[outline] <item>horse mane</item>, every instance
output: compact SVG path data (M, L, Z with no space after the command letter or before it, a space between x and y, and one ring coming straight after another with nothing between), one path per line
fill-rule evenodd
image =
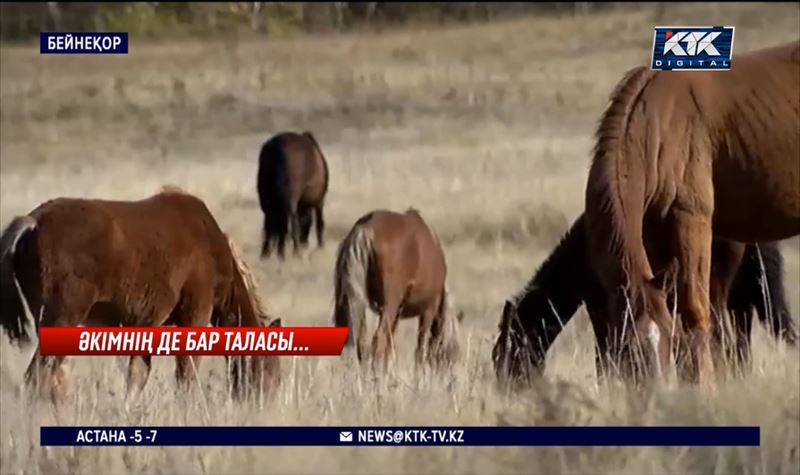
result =
M177 194L188 195L189 193L185 190L179 186L174 184L164 184L159 190L159 194Z
M560 285L559 280L563 280L564 272L574 267L565 261L587 267L585 249L585 242L586 232L583 228L584 219L582 214L562 236L559 242L547 257L537 268L533 275L521 290L510 298L515 307L532 291L538 288L544 288L551 289L555 283L559 291L568 291L579 293L585 285ZM577 278L585 279L590 277L587 273L582 272L575 275L571 274L566 277L570 280ZM583 301L583 295L578 296Z
M238 248L230 237L226 235L233 260L239 273L242 278L248 298L256 316L265 326L269 324L269 313L267 307L258 294L257 285L249 267L241 256Z
M595 133L595 144L592 151L593 156L591 166L593 170L596 166L602 172L596 176L592 176L587 186L587 192L591 194L591 199L597 200L600 212L607 216L609 225L600 224L607 229L591 230L609 241L608 245L614 254L624 257L626 253L625 246L635 244L625 242L628 217L626 208L622 198L623 194L621 187L622 182L619 156L622 152L629 127L631 114L649 83L656 77L656 73L645 66L639 66L628 71L618 83L610 95L610 103L602 115Z
M403 214L407 217L414 217L420 221L434 234L432 229L427 224L422 216L420 211L412 205L407 207Z
M314 135L311 131L306 130L301 134L300 135L304 136L309 139L314 146L320 153L323 156L322 151Z

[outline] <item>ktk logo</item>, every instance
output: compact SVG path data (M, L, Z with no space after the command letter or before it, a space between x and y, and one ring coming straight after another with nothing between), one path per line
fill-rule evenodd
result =
M666 71L701 71L705 70L722 71L730 70L733 46L733 41L735 28L731 26L659 26L654 29L651 69Z
M710 56L719 56L720 52L715 48L713 41L722 33L717 31L703 32L691 32L681 31L675 32L667 31L665 34L665 43L662 55L672 54L676 56L696 56L702 53L705 53ZM681 45L682 42L686 45L685 50Z

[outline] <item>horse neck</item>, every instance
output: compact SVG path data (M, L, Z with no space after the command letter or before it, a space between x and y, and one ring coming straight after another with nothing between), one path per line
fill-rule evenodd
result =
M547 328L553 325L565 325L573 316L587 296L586 294L591 286L590 280L593 275L587 260L585 232L583 228L583 217L581 216L573 225L550 255L540 267L527 286L517 306L520 321L528 333L538 328L544 323Z

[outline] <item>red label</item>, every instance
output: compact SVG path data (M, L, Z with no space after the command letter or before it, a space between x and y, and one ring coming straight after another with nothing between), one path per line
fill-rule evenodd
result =
M164 356L187 355L210 356L270 355L293 356L337 356L341 354L349 328L345 327L284 327L280 328L248 327L41 327L39 333L40 354L47 356L100 355L111 356L140 355Z

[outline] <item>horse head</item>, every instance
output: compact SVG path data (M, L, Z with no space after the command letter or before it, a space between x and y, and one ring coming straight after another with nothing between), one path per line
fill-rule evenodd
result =
M230 369L234 397L238 400L259 399L271 400L281 383L280 361L278 356L231 356L232 363ZM282 318L275 318L267 324L268 318L264 318L262 326L272 328L282 328Z
M230 370L230 374L233 384L234 394L237 399L246 399L252 396L265 396L268 400L274 394L281 381L279 356L234 356ZM243 326L278 328L282 326L282 318L270 318L265 304L258 296L257 285L249 269L233 241L228 237L228 242L240 281L241 286L235 286L238 291L235 295L236 304L240 310L238 321Z
M519 381L526 381L532 376L533 370L536 366L534 362L533 353L530 348L527 334L518 316L516 304L507 300L504 305L498 329L499 333L492 351L492 360L498 379L502 381L509 379Z

